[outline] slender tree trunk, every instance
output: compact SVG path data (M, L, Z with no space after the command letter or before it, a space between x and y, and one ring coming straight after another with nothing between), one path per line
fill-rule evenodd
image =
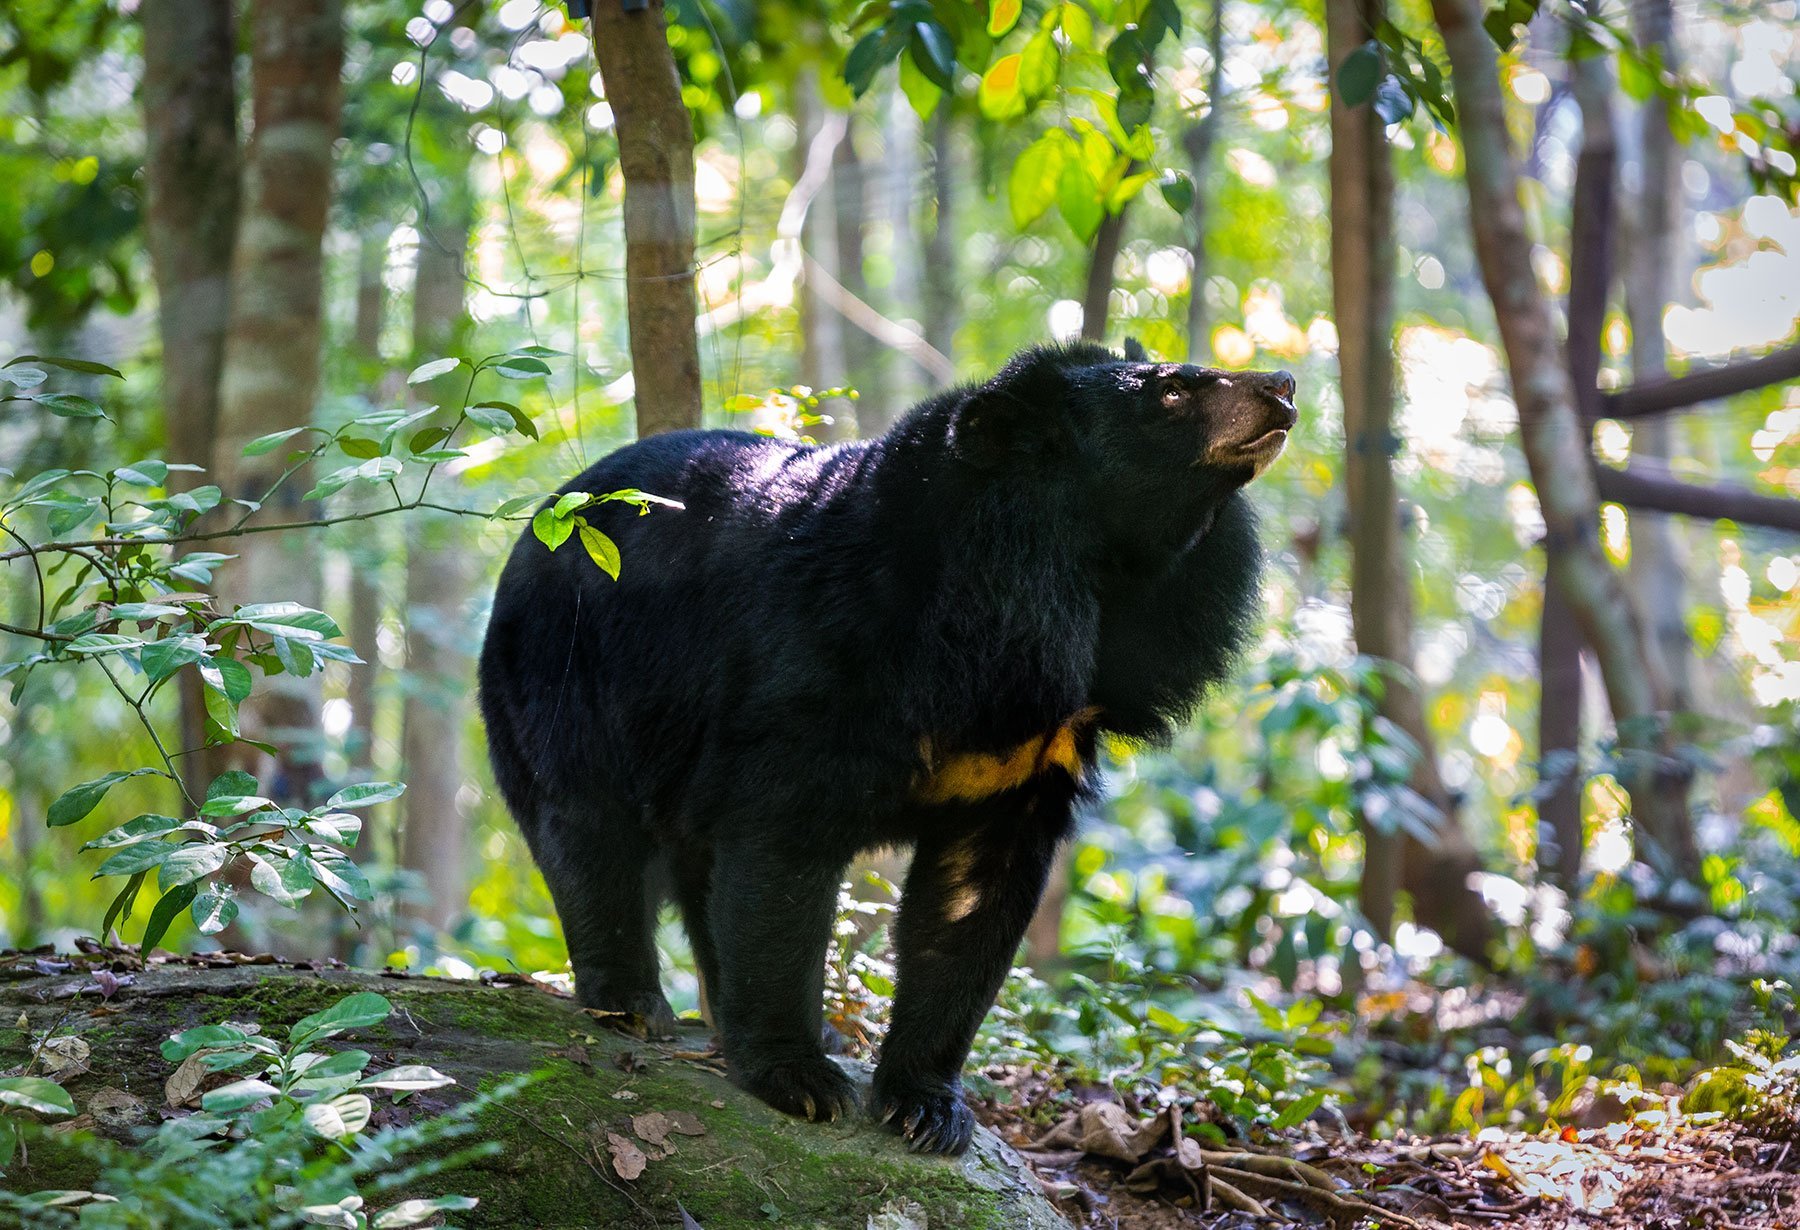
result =
M404 798L400 864L422 874L425 892L417 914L432 925L444 929L462 910L467 897L470 845L467 822L456 801L464 780L463 729L472 637L467 611L475 579L472 554L461 539L462 526L439 520L414 529L407 563L405 620L408 682L403 713L402 751L408 791ZM463 204L439 211L439 216L455 219L438 226L437 239L449 252L426 240L420 246L413 304L413 334L416 361L461 352L469 323L464 304L463 257L470 237L466 197L454 189L449 195ZM440 379L445 387L420 386L416 395L423 404L457 405L464 385L454 373Z
M1655 98L1638 107L1640 186L1628 224L1631 258L1622 263L1626 311L1631 330L1632 384L1646 384L1666 376L1666 345L1662 327L1662 312L1674 300L1678 268L1679 162L1664 100ZM1631 561L1627 575L1667 667L1671 703L1678 712L1693 712L1697 707L1686 621L1687 591L1683 545L1672 515L1635 509L1631 513ZM1645 0L1632 8L1633 26L1641 47L1657 49L1669 70L1678 71L1672 0ZM1677 453L1678 419L1659 414L1636 424L1631 445L1634 456L1664 464Z
M231 310L221 381L217 479L227 497L261 501L285 466L282 450L258 458L244 458L243 445L258 435L311 420L320 383L322 243L331 196L333 143L339 134L343 29L341 0L264 0L250 8L253 123L242 215L232 269ZM317 674L303 680L282 674L243 708L245 732L284 747L268 786L274 798L304 800L321 779ZM219 595L234 602L290 599L316 606L321 579L313 545L288 535L261 535L238 540L238 559L219 573ZM304 514L299 499L307 481L298 475L266 502L258 518L288 520Z
M351 708L351 720L344 751L353 765L372 767L377 679L380 668L378 635L385 604L381 577L389 543L385 525L378 521L359 527L350 549L349 587L350 591L349 615L345 628L349 644L364 664L349 668L345 697ZM358 253L356 298L352 345L366 376L378 386L371 390L371 399L383 397L380 340L387 300L384 276L391 229L377 225L361 235Z
M867 169L857 149L858 116L851 114L843 138L835 148L831 181L832 212L837 266L832 275L847 292L867 303L870 296L865 273L864 229L868 215ZM840 414L832 430L833 439L851 439L856 435L863 416L862 399L881 400L881 350L862 328L842 328L846 380L860 395L853 414Z
M1628 602L1621 579L1602 554L1597 538L1597 499L1586 437L1576 412L1575 394L1557 340L1549 304L1535 279L1515 160L1506 124L1495 49L1483 27L1480 0L1433 0L1433 9L1451 62L1477 255L1495 311L1512 378L1524 449L1545 522L1552 568L1586 641L1594 649L1614 717L1622 755L1621 776L1631 793L1637 822L1668 847L1669 863L1682 875L1694 870L1691 834L1679 791L1668 791L1668 775L1680 766L1668 753L1666 686L1655 649Z
M1209 272L1207 233L1208 193L1213 180L1210 158L1221 126L1225 82L1223 65L1225 0L1214 0L1208 31L1208 50L1211 60L1208 88L1208 113L1185 130L1182 137L1195 193L1188 212L1189 244L1192 265L1187 313L1188 362L1203 363L1210 355L1210 340L1204 289Z
M636 12L616 3L595 4L591 17L592 39L607 98L614 111L625 194L624 209L628 313L638 436L701 425L703 400L696 332L694 157L693 124L681 97L681 84L667 39L663 0L651 0Z
M887 292L888 314L898 320L919 321L923 314L921 303L920 250L916 235L914 208L920 169L921 132L918 117L902 91L895 90L887 97L883 128L884 170L881 178L883 214L888 224L893 277ZM864 439L880 434L925 392L925 375L917 363L890 355L885 363L886 378L878 396L862 398L857 405L859 431Z
M237 102L234 74L235 26L230 0L147 0L140 9L144 42L143 104L146 141L146 234L157 286L167 461L214 467L213 444L218 425L220 380L229 308L231 265L239 208ZM182 748L200 749L204 736L204 701L199 677L190 670L179 677ZM212 758L196 751L182 761L188 792L202 798L213 773ZM213 479L177 471L170 474L170 487L178 491Z
M1428 845L1371 815L1359 816L1366 849L1360 896L1363 912L1383 934L1391 934L1397 891L1411 894L1415 918L1437 930L1457 950L1481 958L1493 933L1488 911L1468 880L1481 866L1439 773L1434 746L1412 675L1412 594L1401 534L1400 504L1391 462L1397 443L1391 423L1394 395L1393 325L1396 248L1393 227L1393 170L1381 120L1369 103L1347 108L1334 90L1331 105L1332 144L1330 157L1332 268L1347 453L1345 471L1350 528L1353 629L1358 649L1381 664L1380 713L1418 744L1409 786L1438 813L1437 842ZM1385 16L1383 0L1328 0L1326 15L1332 73Z
M956 174L952 99L942 98L933 119L932 142L933 221L924 254L923 287L924 335L929 345L953 361L960 302L957 284L957 251L954 227Z
M1083 311L1081 337L1091 341L1102 341L1106 333L1110 304L1110 296L1116 282L1116 263L1121 249L1127 214L1131 205L1127 201L1117 213L1105 215L1096 233L1081 302ZM1138 170L1134 161L1126 173L1133 174Z
M816 390L842 387L849 382L845 365L845 323L839 313L823 299L814 280L804 275L799 279L799 319L801 335L801 382ZM802 246L828 275L841 281L834 216L835 197L828 184L813 198L802 227ZM823 105L814 71L803 69L796 84L794 111L799 136L794 149L794 179L798 184L823 119ZM834 399L824 405L823 412L835 419L853 414L854 403ZM842 432L833 433L847 439L850 433L847 424Z

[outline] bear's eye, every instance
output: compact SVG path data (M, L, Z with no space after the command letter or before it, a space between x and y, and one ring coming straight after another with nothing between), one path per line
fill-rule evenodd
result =
M1160 400L1162 405L1167 408L1173 408L1179 406L1187 398L1187 389L1180 382L1170 381L1164 384L1160 394Z

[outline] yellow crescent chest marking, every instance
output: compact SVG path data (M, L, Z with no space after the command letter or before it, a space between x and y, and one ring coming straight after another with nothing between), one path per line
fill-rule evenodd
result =
M939 756L931 739L921 740L920 752L925 771L915 778L912 794L916 800L931 803L978 801L1019 786L1057 767L1078 781L1083 776L1078 734L1097 716L1097 711L1089 708L1076 715L1050 733L1027 740L1003 752L962 752Z

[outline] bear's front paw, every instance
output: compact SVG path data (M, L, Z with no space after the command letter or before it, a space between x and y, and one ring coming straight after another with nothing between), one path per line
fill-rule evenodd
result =
M906 1138L912 1151L959 1155L966 1151L971 1142L976 1124L974 1117L964 1101L959 1083L911 1088L883 1088L878 1077L873 1113L880 1122L893 1128Z
M857 1095L853 1084L837 1065L822 1055L768 1064L738 1073L738 1084L777 1110L816 1122L831 1122L853 1110L857 1104Z

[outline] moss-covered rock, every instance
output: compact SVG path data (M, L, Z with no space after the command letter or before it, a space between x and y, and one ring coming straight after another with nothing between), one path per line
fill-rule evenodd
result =
M705 1230L776 1226L863 1230L871 1224L925 1226L933 1230L1059 1230L1066 1227L1015 1154L985 1130L962 1160L920 1157L866 1120L812 1126L779 1115L729 1084L697 1023L672 1042L645 1042L608 1029L568 1000L532 986L505 986L256 965L216 968L163 965L138 972L106 1002L88 973L28 977L0 986L0 1071L27 1060L31 1036L17 1027L22 1012L30 1031L82 1038L90 1070L65 1081L87 1128L127 1140L148 1130L165 1104L164 1082L174 1069L157 1050L168 1034L199 1024L254 1021L278 1038L286 1025L355 991L377 990L396 1006L386 1023L337 1040L373 1052L372 1068L425 1063L455 1078L459 1085L394 1109L394 1116L424 1113L524 1073L539 1079L483 1113L482 1135L503 1145L494 1156L434 1181L434 1189L476 1196L482 1203L457 1223L473 1227L679 1227L682 1208ZM80 1151L39 1142L25 1167L14 1166L3 1180L17 1190L85 1187L93 1169ZM649 1160L635 1181L621 1178L612 1160L613 1136L641 1150ZM650 1112L680 1112L681 1130L665 1132Z

